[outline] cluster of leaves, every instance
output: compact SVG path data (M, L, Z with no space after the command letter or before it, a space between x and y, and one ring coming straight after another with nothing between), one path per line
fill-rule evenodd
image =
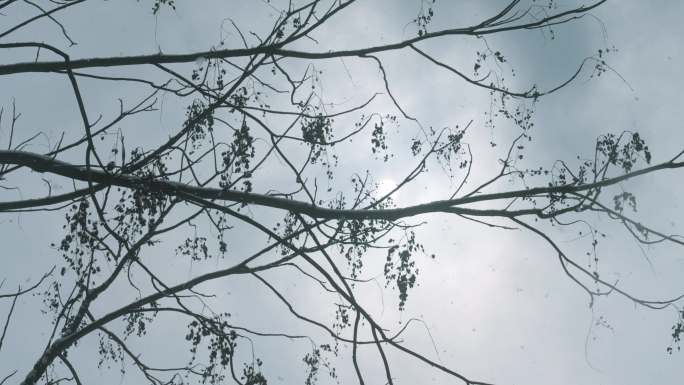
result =
M457 124L454 130L450 129L448 134L435 147L435 158L448 173L452 178L455 172L453 163L458 162L458 164L454 167L457 169L462 169L468 166L468 160L461 157L466 154L464 149L464 145L462 141L466 133L466 128L461 129Z
M226 231L232 229L232 228L228 223L226 216L222 213L218 213L218 216L216 217L209 215L209 217L218 232L217 241L218 239L218 250L224 257L228 249L228 245L225 238Z
M86 285L86 276L99 272L100 268L93 261L96 250L96 246L98 243L99 221L95 219L88 200L83 199L76 203L72 204L65 215L66 223L62 227L66 232L58 247L66 264L60 271L60 275L65 275L67 267L74 272L78 278L78 282L82 285Z
M114 219L117 224L117 230L122 239L131 240L153 226L158 216L168 203L167 197L161 194L140 189L137 189L131 192L124 190L120 191L121 197L114 207L115 216Z
M597 53L594 57L595 61L592 74L591 73L590 77L599 77L601 76L610 69L611 69L605 58L608 54L618 52L617 48L613 47L598 49Z
M625 173L629 173L637 163L641 155L648 165L652 157L648 147L637 132L631 134L630 140L626 143L621 145L622 139L625 134L618 136L611 134L607 134L598 139L597 146L597 150L605 158L602 162L607 162L613 165L619 166Z
M591 240L590 245L590 249L585 252L586 257L591 259L590 260L587 266L591 271L593 277L596 282L600 276L599 269L599 255L597 252L599 241L598 235L600 234L602 238L605 238L605 234L600 232L596 229L591 229L587 235L589 235ZM582 237L584 233L580 232L580 237Z
M651 160L651 154L647 145L638 133L624 132L620 135L610 134L602 135L597 140L594 160L577 158L580 163L577 170L573 171L564 161L556 161L551 170L541 167L533 169L527 169L516 174L523 178L530 176L551 176L548 186L552 187L575 186L602 181L609 177L608 172L611 166L619 167L621 173L630 173L642 158L648 165ZM593 201L601 194L603 188L595 188L588 191L583 198L569 193L563 189L546 195L544 209L546 215L552 216L561 210L568 209L580 211L587 210L594 205ZM597 250L600 237L605 238L605 234L592 227L587 223L583 223L590 227L590 231L586 233L579 231L580 238L587 236L590 240L590 249L586 253L586 257L591 258L588 266L595 280L599 279L598 265L599 261ZM614 212L621 214L628 206L632 211L637 212L637 200L634 194L623 190L612 197ZM639 233L647 240L650 231L638 224L634 224L627 228L634 234ZM550 222L555 225L565 225L552 217ZM526 198L536 203L536 198Z
M475 62L473 66L473 72L475 76L479 76L480 74L479 70L483 67L483 65L487 62L488 58L494 58L495 62L500 64L508 61L503 54L499 51L494 51L488 50L484 52L478 51L476 53L476 57Z
M204 86L207 90L220 91L225 87L224 78L228 72L222 65L224 63L219 59L203 58L199 60L199 66L192 70L191 77L193 81L198 83L197 86ZM213 73L213 85L209 82L210 76L209 78L210 73ZM225 43L221 42L221 46Z
M58 281L54 280L47 289L42 292L42 302L46 309L40 309L43 314L51 313L54 315L58 314L62 305L62 296L61 292L62 284ZM53 318L52 322L53 324L57 321Z
M422 151L423 145L423 141L419 138L413 138L411 143L411 147L410 148L413 155L414 156L415 156L419 155Z
M301 124L302 138L311 148L310 163L315 164L323 153L326 151L326 148L333 138L332 127L333 120L319 113L317 116L310 118L303 118Z
M311 23L312 19L311 17L302 17L302 12L297 13L292 13L288 19L282 21L276 26L274 38L274 43L282 39L286 36L289 36L296 31L300 31Z
M384 124L382 120L375 124L372 133L371 143L372 145L372 151L375 155L375 153L381 150L387 150L387 139L386 134L384 130Z
M387 162L394 156L392 153L388 153L389 148L388 139L388 133L386 124L390 123L395 125L398 123L398 119L396 115L388 114L380 117L378 122L375 123L371 134L371 151L376 157L381 154L383 162Z
M413 19L413 23L417 25L418 29L418 36L422 36L428 33L427 28L435 14L433 6L434 7L436 0L421 0L421 8L419 13L417 17Z
M304 356L303 361L307 368L307 376L305 380L305 385L315 385L318 381L318 374L322 366L327 369L329 377L334 380L337 378L336 370L326 358L322 354L322 352L330 353L334 349L328 344L324 344L316 348L310 353L308 353Z
M282 223L278 222L273 226L273 230L280 236L288 239L300 229L300 224L296 217L293 213L288 213L283 217ZM291 253L293 251L285 244L279 244L278 246L281 256L285 256ZM299 235L295 235L289 242L292 243L299 239Z
M559 191L548 194L549 206L547 209L548 212L553 212L564 208L574 203L574 200L568 200L568 194L564 191ZM559 167L561 168L554 167L551 171L551 181L548 183L549 187L559 187L568 185L572 174L567 167Z
M630 173L642 158L649 165L652 155L647 145L638 133L624 133L620 135L610 133L598 137L596 145L596 156L594 160L582 159L578 156L580 163L576 171L571 171L569 167L565 162L557 161L553 168L549 169L542 167L522 170L519 174L523 177L528 176L551 176L551 180L547 185L554 186L580 185L590 182L595 182L605 179L610 166L617 166L625 173ZM626 203L636 212L636 197L630 192L621 192L613 197L615 211L622 212ZM550 194L551 201L558 201L566 195L562 192ZM625 144L623 139L627 134L629 139ZM523 145L519 145L517 149L522 149Z
M117 191L120 195L118 202L114 206L115 215L113 219L116 224L116 231L123 240L131 241L148 229L152 228L157 221L159 216L169 204L169 199L167 195L152 189L149 183L155 180L168 180L166 163L159 157L155 157L152 162L134 173L145 182L132 191L119 188ZM143 156L143 152L137 148L131 151L132 162L138 162Z
M251 161L256 155L256 151L254 145L255 139L251 134L249 125L243 120L240 128L233 132L233 140L230 145L230 149L221 153L223 165L223 171L220 176L220 180L219 185L223 188L230 188L233 184L232 175L238 174L243 181L243 190L248 191L252 191L251 176Z
M183 126L185 133L186 131L194 151L209 132L213 131L214 122L213 113L201 99L195 99L187 108L186 115L186 119Z
M230 317L229 313L217 314L211 318L202 317L192 321L188 326L189 331L185 338L191 345L190 349L191 355L190 366L194 363L197 357L199 347L206 341L206 347L208 351L208 365L204 366L201 372L202 380L211 384L216 384L223 383L226 378L224 372L226 368L232 367L238 335L235 330L230 327L225 318ZM252 366L246 366L243 372L243 380L247 379L249 384L266 384L265 379L260 382L253 382L264 377ZM261 361L258 361L258 366L261 366Z
M667 346L667 353L672 354L675 348L679 352L681 349L680 343L683 334L684 336L684 310L680 310L678 316L678 321L672 327L672 342L668 348Z
M193 236L195 237L188 237L182 244L177 247L176 252L177 255L188 256L194 261L199 261L203 259L210 259L209 250L207 244L206 245L207 239L206 237Z
M635 213L637 210L637 206L636 197L630 192L625 191L620 194L615 195L613 199L614 203L614 207L615 211L619 212L623 212L624 208L624 204L627 203Z
M503 97L501 99L501 106L498 111L500 115L520 128L529 140L531 140L529 133L534 126L533 118L534 114L534 103L530 106L524 105L518 105L513 109L507 105L507 98Z
M230 95L229 100L229 104L233 106L231 112L241 108L245 107L247 103L250 99L250 95L246 87L242 86L237 89L234 93Z
M263 362L261 359L257 358L254 363L244 364L243 371L241 379L247 385L267 385L267 380L261 371L261 367L263 366Z
M514 98L509 95L494 92L490 91L491 100L489 111L484 113L486 118L485 125L493 130L503 117L505 123L511 124L521 130L520 135L529 142L532 138L531 132L534 127L534 116L536 104L536 99L528 100L522 100ZM523 159L521 152L524 148L520 143L516 142L518 144L517 149L517 159ZM535 85L531 90L527 91L527 95L534 96L539 94ZM490 141L491 148L496 147L497 143ZM510 162L516 159L509 159Z
M107 368L111 368L111 364L118 362L122 364L121 369L121 373L125 372L124 359L124 355L123 348L118 344L112 341L112 339L107 335L101 332L99 336L98 350L98 354L99 358L98 363L98 368L101 368L107 362Z
M351 325L350 316L349 310L353 308L350 305L336 304L335 319L332 325L333 330L340 332Z
M408 297L408 291L416 285L416 279L419 271L416 267L414 257L416 253L424 253L424 249L423 245L417 242L414 231L409 231L404 239L401 243L391 246L387 251L387 256L384 268L384 275L386 279L386 288L392 284L399 290L399 310L403 310Z
M154 311L155 312L132 312L124 317L125 323L126 325L124 331L124 339L128 339L131 335L135 334L139 337L143 337L147 332L147 324L151 323L157 316L158 312ZM152 306L156 308L156 303Z
M350 276L355 279L358 278L363 266L363 257L368 248L368 243L369 231L364 231L364 221L348 221L343 223L349 234L349 244L347 245L340 243L340 251L345 257L351 270Z
M344 255L351 270L350 275L353 279L358 279L363 268L363 258L376 241L384 236L393 226L391 222L382 220L369 220L367 221L353 220L339 222L340 234L344 237L339 240L338 246L340 254Z
M207 237L197 235L197 225L193 224L187 224L195 229L195 235L188 237L176 248L176 255L188 257L193 261L207 260L213 258L214 252L209 246ZM216 218L214 215L208 214L209 219L211 220L214 227L218 232L216 238L218 245L218 251L222 257L224 256L227 251L227 244L225 240L225 231L232 228L226 224L227 221L225 216L220 213Z
M61 292L61 284L55 280L51 289L43 292L43 302L56 316L53 322L63 321L62 334L68 334L76 330L83 321L90 302L98 295L90 291L102 269L102 263L119 259L121 250L127 250L126 243L133 241L154 225L162 211L166 208L169 201L167 196L151 190L147 182L159 178L165 178L166 167L160 159L155 159L134 173L145 180L138 188L125 190L120 188L107 191L96 206L89 198L81 199L70 206L65 215L66 222L62 227L65 233L58 244L52 244L61 254L65 264L60 269L60 275L64 277L69 271L75 275L76 285L71 294L64 298ZM143 313L132 313L127 319L126 337L135 332L141 337L145 332L145 324L151 321L154 314L143 317ZM120 361L118 350L111 346L111 341L103 339L100 344L100 366L106 361ZM108 245L104 230L119 241L121 247L113 249ZM139 162L143 156L142 150L136 149L131 152L132 162ZM112 212L107 212L108 202L112 202Z

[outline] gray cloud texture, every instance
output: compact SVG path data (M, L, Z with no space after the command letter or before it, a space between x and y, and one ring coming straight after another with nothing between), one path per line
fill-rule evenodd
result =
M680 382L682 353L666 354L675 310L648 311L616 296L600 297L590 309L588 296L562 272L553 249L529 232L494 229L444 215L432 215L418 234L436 259L420 259L420 286L411 293L405 312L396 312L396 293L370 283L361 288L363 301L395 330L413 317L423 320L409 328L404 340L437 361L475 378L499 384L675 384ZM679 20L684 4L676 1L645 2L631 0L607 3L581 21L556 28L554 40L539 31L511 33L485 42L505 55L517 74L506 81L512 88L527 89L533 82L546 89L571 75L584 58L610 46L619 49L607 57L612 70L592 79L588 68L572 85L536 103L533 138L521 167L550 165L556 160L592 155L594 139L603 132L639 131L648 142L656 161L667 159L681 150L682 137L679 115L681 109L682 28ZM163 10L158 17L151 17L147 3L102 1L82 7L60 18L78 44L68 50L73 57L87 57L204 50L223 38L234 41L237 37L224 19L230 17L245 30L263 31L276 13L264 2L178 2L178 11ZM405 51L383 55L392 90L403 107L426 127L462 126L474 120L466 138L473 147L475 162L471 188L499 171L497 160L518 131L502 123L491 129L484 122L490 99L487 92L473 88L453 75L430 66L416 54ZM600 269L607 279L649 298L672 297L684 291L680 278L684 268L681 250L667 247L641 247L622 229L597 217L608 238L599 245ZM30 74L0 78L0 101L6 109L14 97L21 116L19 139L43 129L52 143L79 123L63 77L46 74ZM1 278L8 278L4 288L35 281L59 256L47 246L61 237L62 216L49 213L0 216ZM406 24L417 14L418 2L366 1L339 16L317 37L334 45L323 49L356 47L361 42L384 43L411 36L416 31ZM220 294L215 303L255 329L307 334L323 342L323 336L289 317L282 305L252 279L246 277L202 285L203 292ZM42 349L50 328L38 309L39 298L21 298L0 358L0 376L16 367L22 376ZM665 172L623 185L639 197L639 214L644 222L665 226L666 233L682 230L681 179L675 172ZM366 59L321 62L323 93L332 100L350 105L383 87L376 65ZM185 364L188 347L180 341L186 330L183 323L165 321L161 316L147 337L131 344L142 356L159 365ZM255 346L273 383L302 383L302 355L311 347L307 339L271 345L256 342ZM147 144L168 136L184 114L177 101L162 99L162 110L135 119L135 141ZM334 317L333 300L308 283L292 280L292 271L278 280L285 293L302 306L301 312L322 319ZM117 98L132 100L143 93L129 86L82 82L92 118L117 112ZM116 370L96 369L97 340L91 338L74 350L73 360L90 383L112 384L140 382L131 369L124 380ZM504 3L472 1L456 2L438 1L435 25L461 25L488 16ZM190 265L176 256L170 241L148 250L151 262L173 283L223 264ZM427 51L457 67L471 69L475 52L486 44L480 39L443 39L425 46ZM453 184L436 168L398 198L400 205L438 198L453 190ZM450 379L396 353L389 354L399 383L454 383ZM361 151L341 160L342 170L373 169L378 180L399 180L407 171L401 167L386 168ZM588 263L586 238L578 239L578 228L548 230L577 262ZM45 22L14 37L18 40L43 40L65 45L55 25ZM362 365L371 384L384 381L375 350L361 349ZM265 240L247 231L231 235L234 256ZM368 255L366 274L382 285L383 254ZM355 381L348 348L337 361L341 384ZM121 286L106 299L105 306L126 302L136 294ZM405 141L419 129L414 123L405 120L395 129ZM385 96L374 105L376 110L397 112ZM16 191L0 191L1 200L19 199ZM37 183L34 191L21 191L27 195L43 195L45 187ZM16 61L24 53L1 58L2 63ZM137 71L159 78L158 72L138 67ZM6 140L7 130L4 119L0 141ZM8 26L14 13L0 18ZM36 144L31 151L45 150Z

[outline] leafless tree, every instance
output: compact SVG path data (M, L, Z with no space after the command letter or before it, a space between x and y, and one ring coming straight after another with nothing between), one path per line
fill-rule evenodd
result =
M12 317L18 297L40 293L52 330L27 374L0 365L0 384L13 381L24 384L93 383L78 374L83 364L69 359L85 339L100 340L98 355L103 361L121 362L126 371L138 371L150 384L211 383L266 384L267 364L251 346L262 339L272 350L285 340L311 340L312 350L305 356L307 384L325 370L335 377L332 359L347 345L359 384L372 383L358 361L358 351L374 349L386 383L395 383L389 351L406 353L417 364L448 374L466 384L485 384L405 343L401 335L411 322L396 331L381 324L360 293L370 281L364 268L381 254L385 287L398 292L398 311L402 310L418 280L416 261L431 253L414 230L437 213L462 217L474 226L523 229L544 238L565 274L592 298L610 294L626 297L637 305L657 309L668 307L680 299L648 300L602 278L596 270L575 261L554 239L547 226L587 225L598 240L600 232L593 224L597 214L623 225L629 236L640 242L682 244L683 239L641 222L634 212L636 197L615 187L627 180L684 166L680 152L655 163L644 140L636 131L599 136L591 158L520 168L524 148L530 145L534 101L570 86L577 78L610 70L601 50L551 88L510 89L501 75L509 67L503 50L486 47L473 58L474 69L462 69L442 58L434 43L449 44L450 39L487 40L491 35L552 30L562 24L578 23L606 0L568 8L515 0L475 24L432 30L435 1L420 1L420 13L409 23L414 37L335 51L325 28L358 3L351 0L258 3L275 11L269 28L227 21L236 37L206 51L106 57L71 57L69 51L78 40L63 21L75 10L98 6L98 0L2 1L0 7L5 21L0 32L0 80L28 74L63 79L71 93L58 97L73 100L80 126L69 127L45 152L28 151L44 137L40 128L21 127L20 114L41 114L43 106L6 106L0 116L5 150L0 150L0 210L4 216L54 212L67 222L52 249L53 269L17 291L5 286L0 298L8 308L0 345L9 331L22 327ZM468 87L488 91L498 119L511 122L520 129L495 173L477 185L471 181L477 169L467 133L483 128L466 120L440 130L425 127L402 106L402 95L394 92L385 56L390 54L423 59L425 71L447 71ZM205 293L208 282L233 280L242 276L271 293L289 316L310 327L310 335L294 335L282 330L265 331L232 322L230 314L241 310L220 308L220 293ZM354 106L341 107L327 100L319 85L326 73L318 68L333 59L372 67L383 86ZM187 340L189 352L181 366L155 367L128 344L163 322L182 322L187 334L169 335L169 339ZM315 282L322 295L334 295L335 319L314 319L300 310L300 302L281 289L284 281ZM367 153L388 167L411 160L404 179L381 191L372 172L340 166L357 152ZM423 176L440 173L453 190L440 200L400 205L395 197ZM185 119L168 128L172 134L146 142L144 116L163 107L160 98L185 106ZM212 267L183 282L167 281L157 260L173 258ZM120 105L117 113L93 111L88 101L94 87ZM59 28L62 45L45 43L37 27L48 22ZM175 6L174 1L157 0L146 7L162 17ZM153 256L161 242L174 242L175 255ZM67 192L52 193L54 184L74 186ZM117 97L114 86L137 90ZM18 262L3 255L2 265ZM110 294L127 286L126 295ZM3 88L3 98L13 91Z

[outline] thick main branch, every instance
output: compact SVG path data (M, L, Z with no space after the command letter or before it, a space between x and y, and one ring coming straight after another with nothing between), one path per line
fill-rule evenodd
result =
M0 150L0 164L10 164L28 167L37 172L46 172L81 181L97 184L94 188L98 189L104 186L116 186L164 193L173 196L191 195L203 199L236 202L280 209L322 219L334 219L367 220L371 219L390 220L437 212L447 212L466 215L511 217L521 215L537 214L539 210L510 211L506 210L481 210L463 207L459 207L467 204L504 199L529 197L550 194L574 193L586 191L608 186L642 175L660 170L673 169L684 167L684 162L669 161L612 178L608 178L594 183L539 187L495 193L474 195L460 198L433 201L421 204L391 209L331 209L296 200L262 194L220 188L202 187L176 182L107 172L68 163L39 154L17 151ZM14 202L0 202L0 211L12 210L26 207L22 200ZM32 201L41 202L49 199L44 198Z

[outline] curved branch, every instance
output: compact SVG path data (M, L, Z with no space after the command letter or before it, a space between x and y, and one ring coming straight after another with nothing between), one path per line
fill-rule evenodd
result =
M312 52L284 49L282 43L278 43L248 48L213 50L182 54L161 54L133 56L89 58L73 60L68 64L56 61L14 63L0 66L0 75L35 72L53 72L71 69L112 67L139 65L181 63L190 63L202 58L223 58L246 57L262 54L269 56L278 56L291 58L319 60L346 57L357 57L382 52L402 49L419 42L445 36L481 36L518 30L540 29L547 26L565 22L584 14L608 1L602 0L588 6L583 6L527 23L499 26L492 28L488 28L489 24L480 24L470 27L446 29L421 35L417 37L389 44L357 49L322 52ZM0 48L9 48L1 44Z

